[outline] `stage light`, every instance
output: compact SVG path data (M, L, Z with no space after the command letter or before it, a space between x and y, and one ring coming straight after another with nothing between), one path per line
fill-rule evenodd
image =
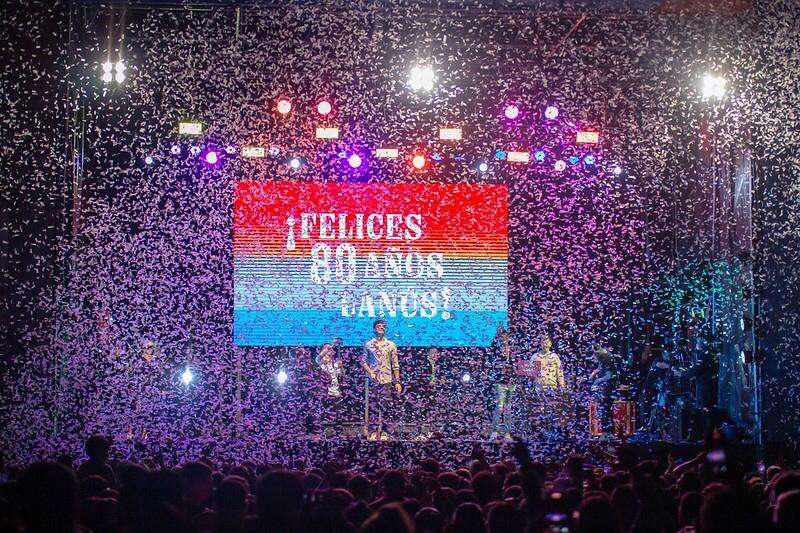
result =
M279 148L273 146L269 148L268 153L271 157L276 157L281 154Z
M285 370L284 369L280 369L276 376L276 381L277 381L279 385L283 386L286 382L288 380L288 376Z
M708 99L712 98L716 99L720 99L725 95L727 81L723 78L711 74L707 74L703 77L702 86L702 95L704 99Z
M241 151L241 155L246 158L265 158L265 151L264 147L244 146Z
M377 158L397 158L399 155L399 150L395 148L377 148L375 154Z
M542 150L537 150L534 155L535 159L539 162L543 162L544 161L546 157L546 153Z
M431 159L434 161L439 162L443 160L443 156L442 155L438 153L434 153L433 155L432 153Z
M198 122L186 121L181 121L178 125L178 133L182 135L198 135L202 134L202 123Z
M105 83L109 83L112 81L113 77L111 72L104 72L104 74L102 76L102 81Z
M175 156L176 156L181 154L181 149L180 145L175 144L173 145L172 145L170 149L170 153Z
M462 140L462 128L440 128L439 132L439 136L440 140Z
M574 156L570 156L569 159L568 158L570 164L575 165L579 163L580 159L580 157L576 155L572 155Z
M202 149L198 146L191 146L189 150L191 155L196 156L200 154L201 150Z
M419 170L423 169L426 165L427 164L427 160L425 156L423 155L418 154L412 157L412 164L415 168Z
M410 87L413 91L421 91L419 90L429 91L433 88L435 77L433 69L429 66L416 66L412 68L409 76L408 83Z
M486 173L487 172L489 168L488 164L484 161L482 161L478 164L478 168L479 172L484 173Z
M124 62L120 59L115 65L115 70L117 73L121 73L125 71L126 68Z
M495 153L495 158L498 160L505 160L507 156L507 152L503 150L497 150Z
M319 114L324 116L329 114L331 112L332 108L331 103L326 100L321 100L317 105L317 111Z
M188 386L193 380L194 376L190 368L188 366L181 375L181 381L184 385Z
M618 176L622 174L623 170L622 166L616 164L612 166L612 171L614 175Z
M563 171L566 167L566 163L564 161L560 160L554 164L554 166L555 170L559 172Z
M291 112L292 108L292 104L288 99L282 98L277 103L277 111L281 114L285 115Z
M216 151L211 150L206 153L204 158L207 164L213 165L217 164L219 159Z
M591 154L587 154L584 159L584 163L587 165L594 165L596 161L596 160L595 156Z
M507 154L507 159L509 162L520 163L528 163L530 159L530 153L528 152L509 151Z
M226 146L225 150L226 154L231 155L235 155L237 152L237 148L234 146L228 145L230 146Z
M120 72L117 72L114 78L117 83L123 83L126 77L124 73Z
M109 73L112 71L113 65L110 61L105 61L101 66L104 73Z
M467 382L468 384L471 380L471 374L470 376L469 372L465 372L461 377L461 381L466 384Z
M360 167L362 163L362 161L361 157L357 154L353 154L349 156L348 160L348 164L354 169Z
M576 143L581 144L597 144L599 141L599 132L591 131L578 131L576 134Z
M339 139L339 128L333 127L317 127L315 131L315 137L318 139Z
M295 170L299 169L301 167L301 163L300 159L295 157L290 160L290 167Z
M515 105L507 105L504 110L504 114L507 119L512 120L517 119L520 113L519 108Z
M151 166L155 164L155 159L151 156L149 155L144 158L144 161L147 166Z
M545 117L550 120L554 120L558 117L559 113L559 109L556 106L553 105L549 106L545 109Z

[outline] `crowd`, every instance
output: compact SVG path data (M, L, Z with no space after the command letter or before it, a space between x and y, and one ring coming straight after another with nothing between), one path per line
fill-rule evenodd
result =
M20 471L3 464L3 483L0 487L1 531L186 532L372 532L463 533L544 531L611 532L691 532L800 531L800 473L776 466L750 472L720 445L689 460L661 465L655 461L638 459L632 449L621 447L600 466L590 465L580 456L570 456L561 466L549 467L532 460L526 446L520 442L513 446L508 460L490 464L478 446L462 467L448 472L435 459L425 459L406 471L391 469L361 472L333 463L314 469L299 461L287 467L246 462L239 465L217 465L208 460L192 461L172 469L146 461L142 464L109 461L110 442L101 436L87 438L85 449L88 459L74 470L68 457L32 464Z

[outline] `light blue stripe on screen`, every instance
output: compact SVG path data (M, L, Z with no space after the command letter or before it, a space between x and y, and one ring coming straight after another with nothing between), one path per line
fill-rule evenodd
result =
M372 330L373 318L342 317L340 312L323 310L248 310L236 309L234 313L234 344L241 346L318 346L329 341L335 336L341 337L346 346L360 346L373 335ZM443 320L438 316L432 319L417 317L386 317L388 337L400 346L488 346L495 335L498 322L508 323L507 311L454 311L449 320Z

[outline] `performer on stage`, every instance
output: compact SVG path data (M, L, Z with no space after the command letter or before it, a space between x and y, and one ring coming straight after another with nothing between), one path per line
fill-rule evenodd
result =
M593 344L593 350L598 362L596 367L592 372L588 378L592 381L591 390L598 398L601 425L604 435L613 436L613 427L612 412L613 402L612 393L615 389L618 376L616 366L613 359L607 350L598 344Z
M317 356L316 361L322 371L327 379L327 393L330 398L341 398L340 378L345 374L341 360L337 355L338 348L341 343L341 339L337 337L330 343L324 344L321 348Z
M505 433L505 438L511 441L511 433L513 424L510 406L516 390L514 370L514 364L511 353L508 333L501 322L491 346L488 360L489 364L489 375L493 384L495 402L490 439L493 440L497 438L501 423Z
M377 411L378 415L376 438L381 441L384 437L383 426L384 413L388 412L389 404L393 390L398 394L402 392L397 347L395 343L385 338L386 324L385 320L376 320L373 325L375 337L365 343L362 365L368 376L366 382L365 429L369 437L370 415L370 409Z
M553 343L552 339L549 335L545 335L541 341L541 350L533 355L532 362L540 367L536 381L538 391L546 396L555 392L562 392L566 389L563 368L560 358L557 353L551 351Z

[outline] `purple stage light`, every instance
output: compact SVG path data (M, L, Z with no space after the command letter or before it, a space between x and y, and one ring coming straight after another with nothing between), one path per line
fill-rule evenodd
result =
M362 161L361 157L357 154L351 154L348 159L348 163L353 169L361 167Z
M506 118L510 120L513 120L519 117L520 112L519 108L515 105L509 105L505 107L504 113Z
M560 160L554 164L554 166L555 170L559 172L564 171L566 167L566 163L564 161Z
M218 160L219 160L218 155L215 151L211 150L206 153L205 158L206 163L213 165L217 164Z
M549 120L554 120L558 117L559 113L559 109L556 106L553 105L549 106L545 109L545 117Z

